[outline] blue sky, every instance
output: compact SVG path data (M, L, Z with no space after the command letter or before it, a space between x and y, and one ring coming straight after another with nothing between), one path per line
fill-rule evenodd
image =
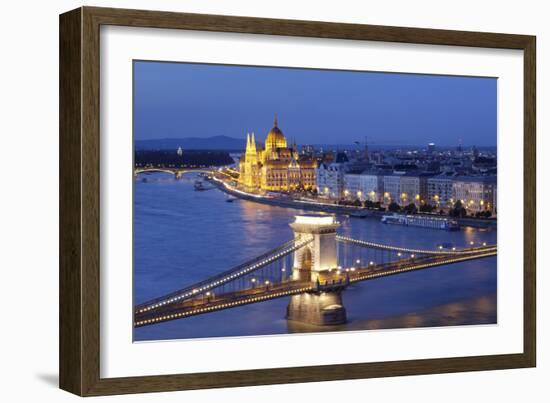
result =
M244 139L247 131L255 131L257 140L263 141L273 122L273 114L277 112L280 128L290 140L295 139L298 144L350 144L367 138L370 145L423 145L431 141L442 146L456 146L461 138L464 145L496 146L497 103L497 79L465 77L321 70L135 61L134 66L134 118L135 140L177 137L205 137L224 135Z

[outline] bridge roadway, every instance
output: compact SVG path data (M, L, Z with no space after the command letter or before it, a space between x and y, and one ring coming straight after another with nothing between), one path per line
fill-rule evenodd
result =
M235 307L308 292L321 292L344 288L350 284L413 271L447 265L466 261L494 256L498 253L496 246L478 248L471 248L468 252L455 255L446 254L442 255L434 254L423 257L404 259L384 264L358 268L351 268L338 270L334 269L319 273L319 282L288 280L284 282L265 285L250 288L235 292L207 296L203 295L192 299L183 300L171 303L144 312L135 311L134 326L138 327L231 308Z

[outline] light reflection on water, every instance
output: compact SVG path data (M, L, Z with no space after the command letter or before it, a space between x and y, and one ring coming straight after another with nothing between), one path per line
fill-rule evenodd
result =
M165 174L146 175L147 181L136 180L134 190L134 298L138 303L191 284L247 260L292 238L292 232L288 224L300 210L273 207L246 201L225 202L226 196L218 190L194 192L192 178L176 180ZM135 340L149 340L225 336L237 336L337 330L353 330L496 323L496 297L497 281L496 258L488 258L427 270L388 277L351 286L343 294L348 320L348 324L331 327L315 327L289 322L284 319L288 300L284 298L135 329ZM342 224L339 233L357 238L399 246L434 249L441 242L450 242L460 247L467 247L470 241L496 243L496 230L467 229L453 232L381 224L378 220L338 217Z

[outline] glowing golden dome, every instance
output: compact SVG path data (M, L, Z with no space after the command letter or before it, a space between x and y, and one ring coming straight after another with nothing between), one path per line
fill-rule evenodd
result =
M274 127L270 130L268 134L265 142L265 146L266 150L273 150L279 148L287 148L287 144L286 139L282 131L278 128L277 123L277 117L275 113L274 122Z

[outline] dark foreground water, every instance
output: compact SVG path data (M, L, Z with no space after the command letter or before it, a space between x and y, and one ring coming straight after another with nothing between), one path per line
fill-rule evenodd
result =
M193 175L179 181L166 174L153 174L136 178L134 190L134 297L136 304L194 283L249 259L292 238L292 232L288 224L300 210L268 206L246 201L225 202L226 196L217 189L200 192L193 191ZM349 322L344 325L325 327L310 326L288 321L284 318L288 299L284 298L135 329L134 334L135 341L227 336L243 336L306 332L484 324L497 323L496 303L497 283L496 258L487 258L448 266L369 281L346 288L343 296ZM483 230L468 228L454 232L381 224L377 219L361 219L338 217L341 224L339 233L362 239L402 246L435 249L441 242L450 242L459 247L467 247L470 241L496 243L496 230Z

